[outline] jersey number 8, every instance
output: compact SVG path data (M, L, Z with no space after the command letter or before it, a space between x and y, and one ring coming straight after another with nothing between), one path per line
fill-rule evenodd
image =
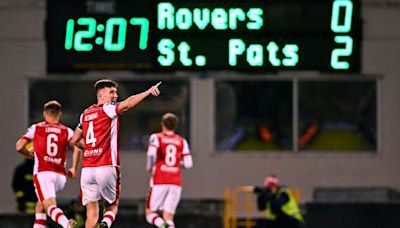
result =
M166 153L165 160L165 164L169 166L174 166L176 163L177 157L176 159L177 150L176 146L172 144L168 144L166 147Z

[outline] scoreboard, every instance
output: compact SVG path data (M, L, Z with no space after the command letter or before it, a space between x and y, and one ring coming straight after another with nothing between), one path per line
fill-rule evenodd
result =
M98 70L172 71L181 70L195 71L210 70L224 70L270 72L282 70L314 70L326 72L358 72L360 68L360 51L362 31L360 12L360 1L350 0L175 0L168 1L138 0L48 0L47 5L46 32L47 56L47 68L50 73L55 72Z

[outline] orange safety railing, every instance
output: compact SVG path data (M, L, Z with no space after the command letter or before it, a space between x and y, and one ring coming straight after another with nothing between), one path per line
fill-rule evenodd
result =
M260 214L257 210L255 202L256 202L256 197L250 189L245 187L240 187L232 190L226 187L224 190L224 196L225 200L224 207L224 228L238 228L236 227L252 228L256 226L255 218ZM297 187L292 189L290 189L293 195L297 202L299 201L300 197L300 191Z
M242 227L249 228L255 227L255 222L253 218L257 215L257 210L255 204L255 200L253 192L246 189L239 188L232 190L225 188L225 202L224 225L225 228L237 228L238 226Z

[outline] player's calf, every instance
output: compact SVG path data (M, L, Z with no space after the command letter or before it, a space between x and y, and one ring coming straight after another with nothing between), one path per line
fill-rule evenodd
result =
M48 207L47 212L48 216L52 218L51 219L60 225L64 228L68 228L69 226L69 221L66 216L65 216L63 211L55 205L50 205L52 206Z

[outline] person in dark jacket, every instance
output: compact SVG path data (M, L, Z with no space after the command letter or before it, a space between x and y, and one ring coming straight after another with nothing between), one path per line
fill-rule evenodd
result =
M270 175L266 177L264 182L264 186L260 187L256 186L246 186L247 190L253 191L257 196L257 207L259 211L261 211L265 219L259 220L257 226L261 228L299 228L304 220L298 205L292 193L289 188L280 185L278 178L274 175Z
M17 211L22 213L35 214L35 208L37 200L33 183L33 168L34 162L33 158L28 157L24 157L24 161L15 168L12 181L12 188L14 192L17 206Z

